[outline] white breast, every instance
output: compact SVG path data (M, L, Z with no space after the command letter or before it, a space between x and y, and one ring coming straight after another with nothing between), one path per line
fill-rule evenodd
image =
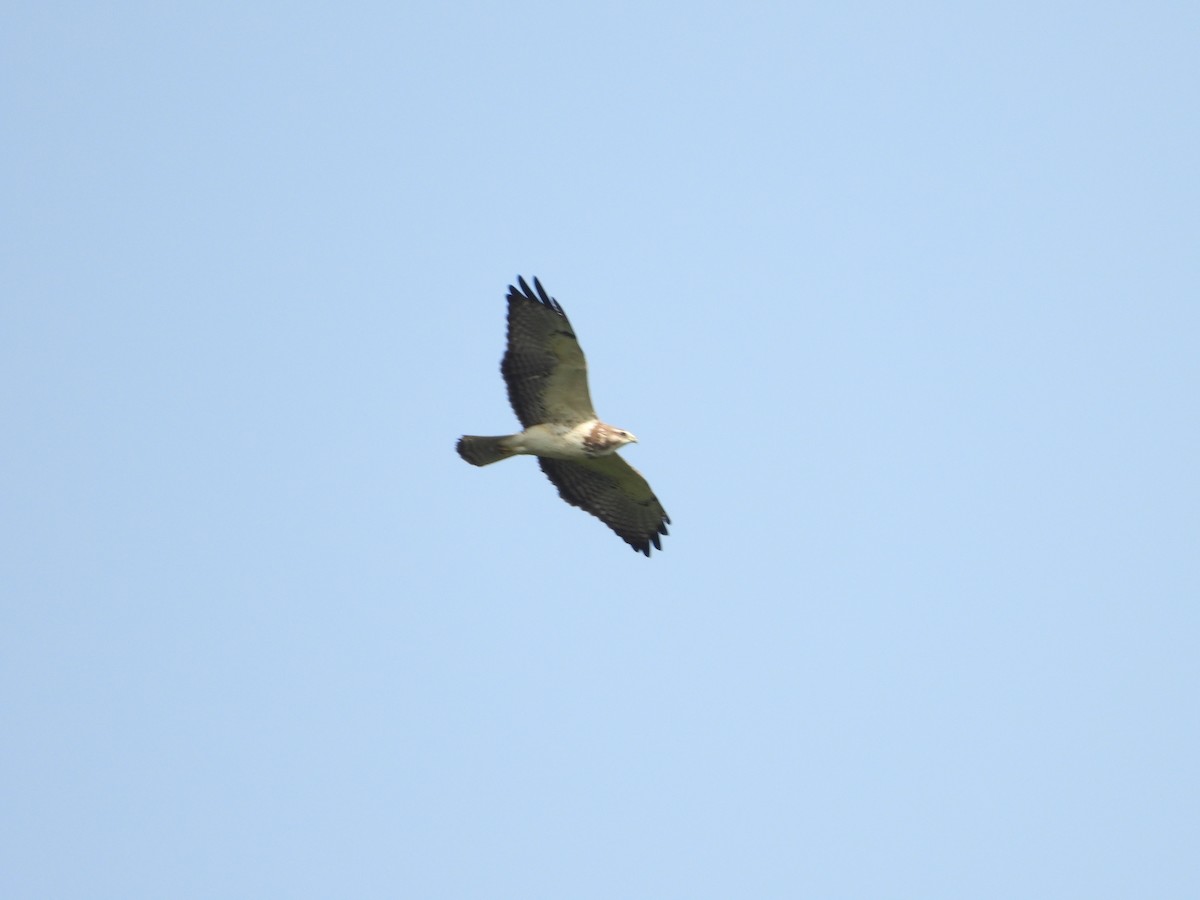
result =
M573 427L553 424L540 424L532 426L513 438L512 450L518 453L562 459L578 459L586 457L583 446L584 440L596 423L592 420Z

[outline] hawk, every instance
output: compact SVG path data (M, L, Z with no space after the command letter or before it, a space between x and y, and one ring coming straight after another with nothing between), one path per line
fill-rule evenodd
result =
M642 475L617 454L617 450L637 440L631 433L599 421L589 394L585 357L561 305L548 294L535 276L533 291L521 276L516 287L508 286L507 347L501 365L510 403L524 430L508 436L462 436L457 443L458 454L471 465L485 466L516 455L533 455L564 501L594 515L637 551L649 557L651 545L661 551L660 535L666 535L670 519Z

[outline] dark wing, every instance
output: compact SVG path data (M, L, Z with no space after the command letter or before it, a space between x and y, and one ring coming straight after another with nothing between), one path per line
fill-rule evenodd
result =
M579 461L570 461L539 457L538 462L563 499L598 518L637 551L649 556L651 544L661 551L660 535L666 535L670 519L643 477L619 455L612 455Z
M519 288L509 286L507 347L501 366L512 407L523 427L544 423L578 424L596 417L589 394L585 358L566 316L558 302L548 295L538 280L534 279L535 295L523 278L518 278Z

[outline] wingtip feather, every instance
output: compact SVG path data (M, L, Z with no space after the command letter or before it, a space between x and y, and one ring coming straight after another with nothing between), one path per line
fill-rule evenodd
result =
M509 284L508 300L518 299L538 303L565 318L565 313L561 306L556 299L549 295L537 277L533 277L534 288L532 290L524 277L519 275L516 280L519 288Z

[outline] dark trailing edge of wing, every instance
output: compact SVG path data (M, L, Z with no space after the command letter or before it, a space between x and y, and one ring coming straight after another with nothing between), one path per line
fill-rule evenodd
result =
M662 519L658 524L656 532L643 535L630 532L623 529L619 529L608 523L604 523L636 551L643 554L649 558L651 554L651 546L662 553L661 537L669 534L667 526L670 522L670 517L664 513Z

